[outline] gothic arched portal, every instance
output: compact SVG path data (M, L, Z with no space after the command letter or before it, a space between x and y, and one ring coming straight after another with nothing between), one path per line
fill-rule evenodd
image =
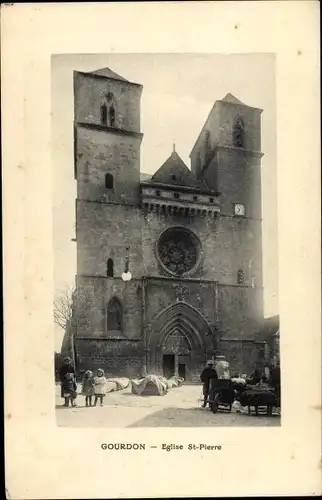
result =
M213 332L208 322L200 312L185 302L178 302L165 309L159 314L155 318L151 325L150 334L148 339L149 359L149 372L162 375L168 378L173 375L180 376L188 380L198 379L201 372L208 357L211 357L214 347L213 340L214 342Z

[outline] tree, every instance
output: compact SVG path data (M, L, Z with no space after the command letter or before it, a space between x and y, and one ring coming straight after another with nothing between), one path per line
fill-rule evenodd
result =
M65 331L62 349L65 347L71 354L74 364L76 359L75 353L74 336L78 329L89 326L90 322L90 314L89 314L92 302L89 293L80 288L72 287L73 288L61 291L56 297L54 301L54 322Z

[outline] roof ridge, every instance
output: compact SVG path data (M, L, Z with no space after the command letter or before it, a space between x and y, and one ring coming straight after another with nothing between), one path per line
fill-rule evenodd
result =
M186 164L174 148L171 154L158 170L153 174L151 178L151 182L162 182L162 183L174 186L185 186L194 188L199 189L207 189L206 184L198 179L196 177L192 171Z
M114 79L122 80L127 82L130 81L126 79L108 67L103 67L105 68L100 68L96 70L91 71L88 73L97 74L95 75L105 76L109 78Z
M227 102L234 103L232 104L237 104L245 106L246 105L232 94L231 93L227 93L225 97L222 100L222 101Z

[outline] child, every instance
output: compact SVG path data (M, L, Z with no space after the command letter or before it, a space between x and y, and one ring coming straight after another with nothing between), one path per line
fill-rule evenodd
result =
M94 393L94 382L93 375L92 371L88 370L85 373L82 385L82 393L85 397L85 401L86 407L91 406L92 406L92 397Z
M103 406L103 400L106 393L106 385L107 381L105 377L104 372L101 368L97 370L97 375L94 379L94 392L95 396L94 405L95 407L97 404L98 399L100 399L100 406Z
M68 372L65 375L62 383L63 395L65 399L65 403L64 406L68 407L69 405L69 401L71 402L71 406L74 407L76 406L75 400L77 396L77 386L74 373Z

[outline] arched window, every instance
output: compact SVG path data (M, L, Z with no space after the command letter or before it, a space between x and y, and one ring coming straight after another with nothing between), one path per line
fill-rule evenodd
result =
M109 108L109 120L110 126L114 126L115 122L115 108L113 104L111 104Z
M115 297L113 297L109 302L107 308L107 331L121 331L122 329L122 307L120 301Z
M233 144L238 147L244 147L244 124L243 122L239 117L235 122L233 129Z
M239 269L237 273L237 283L239 284L243 284L244 282L244 274L243 270Z
M113 277L114 275L114 264L112 259L110 257L107 261L107 276L109 277Z
M101 124L106 125L107 125L107 107L105 103L104 102L101 106L100 113L101 111Z
M110 189L112 190L114 186L114 182L113 175L109 173L108 172L105 176L105 185L106 189Z

